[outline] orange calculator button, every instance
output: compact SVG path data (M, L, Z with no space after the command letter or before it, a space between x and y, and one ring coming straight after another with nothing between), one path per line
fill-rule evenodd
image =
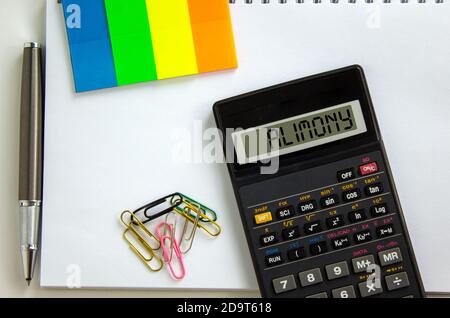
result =
M256 224L263 224L272 221L272 213L270 212L265 212L263 213L262 213L255 215L255 220Z

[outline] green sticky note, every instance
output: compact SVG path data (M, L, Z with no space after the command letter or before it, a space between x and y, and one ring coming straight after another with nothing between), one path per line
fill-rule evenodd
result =
M123 85L153 80L157 80L156 68L153 50L152 41L145 0L105 0L105 4L107 15L113 55L118 85Z

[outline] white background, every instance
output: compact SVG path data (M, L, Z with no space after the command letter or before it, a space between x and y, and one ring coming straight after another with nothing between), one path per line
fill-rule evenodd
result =
M0 42L2 46L0 54L0 196L0 297L187 297L187 291L151 291L111 290L69 290L43 289L38 287L39 267L35 270L36 276L31 287L26 287L23 277L18 249L18 213L17 208L18 174L19 131L20 85L23 43L33 41L44 43L45 39L45 0L0 0ZM188 296L193 297L259 297L259 292L223 292L201 291L189 291Z
M45 25L45 0L0 0L0 39L2 47L0 51L0 180L0 297L67 297L71 296L86 297L92 296L143 297L184 297L188 294L184 291L179 292L161 291L125 291L109 290L105 291L69 290L51 290L38 288L38 276L30 288L25 287L22 274L18 249L18 223L17 200L18 178L19 122L20 84L23 42L36 41L44 43ZM197 292L189 291L189 296L200 297L223 296L246 297L258 296L258 293L232 292ZM437 270L445 270L439 266ZM38 267L35 274L39 273Z

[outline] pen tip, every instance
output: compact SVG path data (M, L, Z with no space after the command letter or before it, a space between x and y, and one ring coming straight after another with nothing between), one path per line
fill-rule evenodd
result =
M30 286L31 280L32 279L27 279L26 281L28 286Z

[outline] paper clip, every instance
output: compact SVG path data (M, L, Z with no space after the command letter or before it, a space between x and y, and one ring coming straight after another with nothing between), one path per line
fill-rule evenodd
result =
M217 215L213 210L206 206L183 194L177 193L184 201L193 205L198 205L200 208L201 212L209 217L209 219L212 219L213 221L217 221ZM200 218L200 221L205 222L209 222L209 220L205 218ZM195 218L196 217L193 212L190 212L190 215Z
M156 255L155 250L157 250L161 247L161 243L145 226L136 216L133 212L127 210L122 213L120 218L122 223L127 227L123 233L123 237L128 243L130 247L146 265L151 271L156 272L162 269L164 264L162 260ZM127 233L130 233L143 248L148 255L147 257L131 240ZM126 214L131 215L128 222L124 219ZM155 241L157 246L151 246L150 241ZM147 236L147 238L144 237L143 234Z
M201 219L201 213L197 213L201 210L200 209L199 205L196 206L196 211L191 211L190 207L186 206L185 208L184 206L184 213L190 215L190 217L192 217L192 213L195 213L195 217L190 234L186 236L187 228L188 228L188 224L191 223L187 217L184 217L185 219L183 226L183 228L180 239L180 249L183 254L187 253L191 250L200 219ZM187 242L187 248L185 249L183 248L185 244L183 243Z
M184 278L186 273L184 265L183 257L176 239L175 238L175 232L171 225L165 222L162 222L157 225L155 232L161 243L162 253L166 263L168 264L170 272L173 278L180 280ZM173 242L173 249L178 260L180 269L180 273L178 274L175 272L172 260L166 247L165 240L170 240L170 242ZM171 235L161 234L160 230L163 225L165 229L164 231L168 230Z
M182 201L181 197L177 197L178 193L173 193L143 206L134 211L134 215L136 215L142 211L146 219L141 221L144 224L156 219L174 210L174 208L181 204L183 202ZM155 214L151 215L149 215L149 211L152 207L153 208L157 206L165 203L169 203L172 205ZM176 197L176 199L172 198Z
M173 235L171 235L170 250L170 254L169 261L171 261L173 256L174 243L175 239L176 231L177 218L177 214L174 212L172 211L167 214L166 215L165 220L165 224L169 224L173 225L172 226ZM167 235L167 231L170 230L167 226L164 226L164 230L163 235ZM171 223L170 220L170 216L173 216L173 222Z
M202 212L202 208L201 204L189 198L185 199L187 198L183 195L177 192L177 195L181 197L182 203L178 204L174 207L174 211L183 216L190 222L205 231L209 235L214 237L218 236L221 232L221 228L219 224L212 218ZM201 220L205 220L202 222L196 222L198 216ZM203 206L205 208L211 211L208 207ZM200 209L197 208L196 205L200 207ZM216 215L213 211L213 216ZM195 214L195 216L192 215Z

